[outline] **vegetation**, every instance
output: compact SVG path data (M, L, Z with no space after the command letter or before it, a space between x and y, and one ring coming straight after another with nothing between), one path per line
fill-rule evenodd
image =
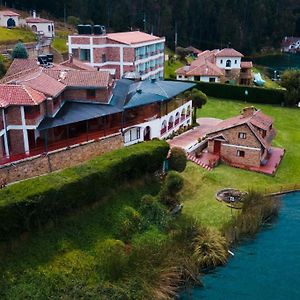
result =
M185 96L193 101L193 124L196 124L197 112L197 108L201 109L203 105L205 105L207 101L207 96L201 91L195 88L190 91L185 92Z
M58 172L24 181L11 185L0 191L0 232L1 239L4 239L39 226L51 219L55 219L60 215L73 209L104 199L119 183L124 181L124 177L128 180L133 179L145 174L154 172L160 168L164 159L167 155L169 148L168 144L163 141L152 141L152 142L140 144L111 152L90 161L80 166L71 168Z
M300 125L299 113L298 109L294 109L268 105L258 104L254 105L265 113L273 117L277 135L273 143L274 146L286 148L286 153L274 177L269 176L235 168L222 164L217 167L211 172L209 172L195 164L189 162L186 169L182 174L185 183L182 193L182 199L184 199L184 213L189 216L193 216L205 226L212 226L220 229L236 214L236 210L231 211L224 203L215 200L215 192L225 187L229 187L236 188L243 191L254 189L267 194L273 192L288 190L299 188L300 176L299 170L300 166L300 155L298 147L300 143L300 133L298 129ZM198 113L198 117L213 117L223 119L237 115L245 106L245 102L231 101L222 99L210 98L208 102Z
M23 43L19 42L18 42L12 52L12 59L18 58L21 59L26 59L28 58L28 54L26 49Z
M22 41L23 43L32 42L36 41L36 37L34 33L30 30L21 28L8 29L6 28L0 27L0 43L1 45L8 44L13 44L19 42L17 41Z
M171 149L171 153L169 159L169 167L173 170L180 172L182 172L185 170L187 162L186 154L184 150L180 148L176 147L174 147Z
M269 76L267 74L265 67L261 66L255 65L256 66L252 68L252 72L255 73L261 73L263 80L265 80L265 82L264 87L270 89L282 89L282 86L278 84L278 82L271 80Z
M68 36L70 33L70 31L66 30L56 30L56 35L52 42L51 46L57 51L62 54L67 53L68 51L67 43L68 37Z
M220 48L226 46L230 41L233 47L249 53L259 50L263 47L278 47L283 36L298 36L300 32L297 18L299 19L298 9L299 1L292 0L280 1L276 0L262 1L257 0L251 1L209 0L199 0L185 1L179 0L169 1L165 0L159 1L140 1L136 0L128 1L123 0L119 1L104 0L100 2L96 0L68 0L64 1L56 0L49 2L41 0L16 0L7 2L12 2L16 8L24 8L28 10L35 6L38 10L45 10L57 17L63 18L65 4L67 15L78 17L84 22L92 22L104 25L115 31L124 31L130 28L142 28L146 27L146 31L152 32L157 35L166 36L168 42L173 46L175 25L177 22L178 44L185 47L191 44L196 47L202 49ZM145 15L145 24L143 21Z
M282 86L286 88L287 90L286 94L285 95L285 104L288 106L293 106L297 105L300 101L300 71L298 70L288 70L283 73L282 78Z

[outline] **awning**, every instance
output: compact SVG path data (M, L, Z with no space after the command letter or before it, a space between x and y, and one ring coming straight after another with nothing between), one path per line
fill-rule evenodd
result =
M119 108L111 105L103 104L86 103L76 102L66 102L54 118L46 117L40 124L37 129L39 130L43 130L60 126L78 122L92 119L121 112L122 110Z

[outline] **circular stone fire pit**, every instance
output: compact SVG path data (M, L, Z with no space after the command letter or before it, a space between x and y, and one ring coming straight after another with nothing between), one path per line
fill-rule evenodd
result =
M223 189L217 192L215 196L218 201L223 201L227 203L233 203L242 202L242 199L245 194L245 192L242 192L236 189L230 188L225 188L227 189Z

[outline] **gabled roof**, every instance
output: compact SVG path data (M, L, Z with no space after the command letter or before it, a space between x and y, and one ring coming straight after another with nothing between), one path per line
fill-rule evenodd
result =
M33 17L29 17L25 19L26 21L26 23L55 23L51 20L50 20L38 17L34 18Z
M13 11L7 10L2 10L4 11L0 11L0 15L7 16L19 16L21 15Z
M0 87L0 107L2 108L6 107L10 105L37 105L44 101L47 98L43 94L34 90L28 86L24 85L13 85L1 84Z
M147 42L159 40L162 38L142 32L138 31L131 31L129 32L111 33L107 34L107 38L118 42L121 43L131 45L131 44L135 44Z
M32 70L40 68L38 62L34 59L23 59L15 58L8 69L5 75L6 76L10 76L19 73L19 72L23 72L27 70Z
M53 78L57 81L67 86L72 87L108 87L111 81L111 74L107 71L96 71L94 68L92 71L78 70L62 70L64 71L59 70L45 69L44 73Z
M59 64L62 66L67 67L73 69L82 70L86 70L95 71L95 68L81 61L74 58L70 58L72 59L68 59L68 60L61 63Z
M243 57L244 55L232 48L225 48L219 51L214 55L217 57Z
M241 68L247 69L251 69L253 66L253 65L252 61L242 61L241 64Z

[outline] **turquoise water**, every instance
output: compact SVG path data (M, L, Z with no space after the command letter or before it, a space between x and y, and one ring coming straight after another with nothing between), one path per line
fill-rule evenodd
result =
M283 198L281 211L277 222L272 225L272 227L264 230L258 234L256 239L242 244L239 248L234 250L235 256L231 258L227 266L218 268L213 272L203 277L204 288L194 288L189 295L186 294L181 297L182 300L195 299L222 300L270 300L300 300L300 192L287 195Z

